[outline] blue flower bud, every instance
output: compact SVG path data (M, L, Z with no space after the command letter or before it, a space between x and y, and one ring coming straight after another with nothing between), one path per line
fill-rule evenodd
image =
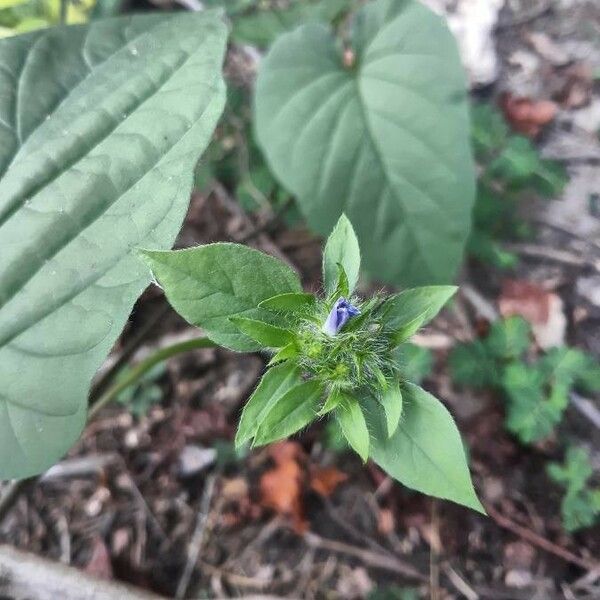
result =
M322 328L322 331L327 334L333 336L337 334L343 326L347 323L350 318L360 314L360 310L353 306L345 298L340 297L335 303Z

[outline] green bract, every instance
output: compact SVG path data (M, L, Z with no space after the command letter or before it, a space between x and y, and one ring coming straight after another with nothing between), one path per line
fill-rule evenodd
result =
M294 194L311 227L320 234L328 233L344 210L357 229L366 269L379 279L406 285L448 282L454 277L469 230L474 193L474 171L469 139L469 123L465 78L454 39L441 18L414 0L379 0L365 5L356 14L349 49L345 50L325 25L307 24L279 37L261 63L256 86L255 111L257 137L272 170L284 186ZM326 289L329 284L329 273L326 269Z
M223 106L224 92L221 70L227 32L218 13L200 14L138 16L97 21L93 25L53 28L0 41L0 457L0 478L26 477L40 472L52 464L74 443L85 421L89 382L121 331L136 298L149 282L148 272L132 253L134 247L170 248L187 210L194 163L208 142Z
M211 340L238 351L263 349L271 355L270 366L243 410L235 445L261 445L285 438L327 414L336 419L350 446L366 461L370 457L396 479L417 490L454 501L483 512L471 483L461 439L452 417L438 400L407 380L407 375L426 371L427 366L410 365L412 359L427 363L427 357L416 353L404 340L434 317L457 288L437 286L408 290L389 298L377 297L364 301L350 294L359 276L360 254L354 230L347 218L343 215L326 243L323 265L325 297L318 297L302 292L297 275L279 260L240 245L221 243L173 252L142 251L142 255L175 309L192 323L203 328Z

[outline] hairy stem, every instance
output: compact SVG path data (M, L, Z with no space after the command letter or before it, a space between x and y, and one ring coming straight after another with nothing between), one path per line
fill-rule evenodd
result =
M88 416L88 420L94 418L101 409L112 401L124 390L133 385L146 373L156 365L174 356L196 349L211 348L217 345L207 338L196 338L194 339L174 344L158 350L136 365L126 377L112 386L94 402L89 411Z

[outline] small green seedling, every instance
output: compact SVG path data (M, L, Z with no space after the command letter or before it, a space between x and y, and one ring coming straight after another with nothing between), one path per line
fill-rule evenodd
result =
M493 324L489 334L485 339L458 345L450 354L449 362L452 375L456 383L476 388L491 388L500 392L506 402L506 427L524 443L533 443L550 435L562 420L564 412L569 402L569 395L574 388L590 391L600 391L600 367L592 357L577 349L566 347L554 348L535 361L526 361L525 354L530 347L531 333L529 324L521 317L513 316Z
M141 253L173 307L189 322L200 327L212 341L234 351L263 352L269 357L268 369L244 407L236 437L236 446L259 446L289 437L321 418L335 418L348 443L365 462L370 457L392 476L411 488L485 512L472 486L459 432L449 412L437 399L407 378L418 369L408 367L411 350L404 345L410 337L435 316L457 289L452 286L434 286L409 289L397 294L364 299L355 294L360 268L360 250L354 230L346 216L342 216L326 243L323 261L323 295L304 293L297 274L282 261L239 244L217 243L179 251L145 251Z
M593 469L587 452L582 448L571 447L567 451L564 463L549 463L547 470L550 477L553 481L565 488L565 493L561 503L561 514L565 529L572 532L595 524L600 516L600 488L590 486L589 481L593 474Z
M470 254L481 261L502 268L510 268L516 265L518 256L502 247L501 241L518 241L532 237L531 229L519 214L519 203L529 195L553 199L561 194L568 180L568 176L564 167L556 161L544 159L529 139L523 136L511 134L503 115L489 103L479 103L472 106L472 131L471 136L474 152L479 168L479 175L473 217L473 227L467 247Z

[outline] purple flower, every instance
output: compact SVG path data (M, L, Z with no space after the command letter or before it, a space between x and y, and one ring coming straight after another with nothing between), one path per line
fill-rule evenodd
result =
M343 326L347 323L350 318L360 314L360 310L353 306L345 298L340 297L335 303L324 324L321 330L325 333L332 336L337 334Z

